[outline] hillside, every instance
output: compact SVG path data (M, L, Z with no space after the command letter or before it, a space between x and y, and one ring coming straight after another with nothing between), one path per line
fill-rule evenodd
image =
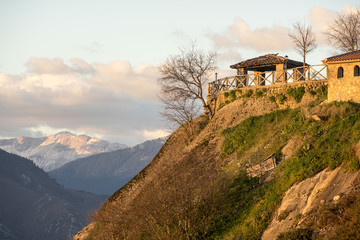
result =
M145 167L146 167L158 152L166 140L166 138L160 138L158 139L150 140L136 146L130 148L126 148L110 152L97 154L76 160L66 164L59 168L49 172L49 175L57 180L61 184L68 188L72 189L81 190L98 194L103 194L110 195L123 186Z
M32 162L19 156L0 150L0 239L7 239L11 240L24 239L45 240L49 239L60 240L68 239L87 223L87 214L100 206L105 199L104 197L95 195L89 193L73 191L65 189L59 185L42 170L34 165Z
M181 128L172 134L153 161L131 181L109 198L100 211L93 216L92 223L77 235L73 239L98 239L100 235L104 238L125 239L261 239L313 239L317 237L321 239L340 239L339 236L350 236L342 239L356 239L357 229L352 226L360 223L360 219L357 214L360 210L356 203L359 202L359 161L358 148L360 140L360 105L349 103L324 103L322 93L307 93L298 100L288 95L285 100L275 99L264 94L260 96L246 95L224 105L211 120L201 117L197 119L198 132L194 139L187 139ZM295 207L300 201L307 202L304 206ZM317 222L317 215L324 221ZM327 221L327 216L331 216L331 220ZM340 187L333 188L334 184Z
M95 137L91 137L84 135L75 135L69 132L60 132L60 133L42 138L22 137L7 139L0 139L0 148L8 152L30 159L39 167L47 171L55 169L67 163L76 159L94 154L111 151L124 148L127 146L125 145L117 143L112 143Z

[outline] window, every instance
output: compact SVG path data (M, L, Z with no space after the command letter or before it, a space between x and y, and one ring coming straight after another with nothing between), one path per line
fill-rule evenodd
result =
M339 67L338 70L337 74L337 78L343 78L344 74L344 72L343 67Z
M357 64L354 68L354 76L360 76L360 69L358 65Z

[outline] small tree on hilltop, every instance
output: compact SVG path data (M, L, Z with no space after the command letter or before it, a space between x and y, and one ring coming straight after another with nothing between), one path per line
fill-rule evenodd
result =
M303 57L303 64L305 67L306 61L306 55L316 49L317 45L315 35L313 31L311 26L307 26L304 24L300 24L302 23L298 22L293 25L293 30L292 32L288 34L295 46L296 51Z
M204 95L207 84L215 69L215 54L211 52L206 53L202 50L198 50L195 43L192 43L189 48L184 49L180 49L180 54L168 58L159 68L162 77L158 81L161 89L159 97L164 106L162 115L170 122L183 126L187 129L189 134L192 134L192 119L198 115L199 115L199 103L208 111L210 118L212 118L215 110L207 103Z
M357 10L348 14L340 14L335 18L334 22L330 25L328 30L325 34L327 35L328 39L333 46L338 49L344 52L354 51L360 49L360 11L358 8Z

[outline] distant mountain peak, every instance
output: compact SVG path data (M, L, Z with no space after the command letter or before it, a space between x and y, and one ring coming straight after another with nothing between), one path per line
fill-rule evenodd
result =
M0 139L0 149L31 159L36 165L42 168L46 171L50 171L78 158L84 157L95 154L117 150L127 147L126 145L117 143L111 143L105 140L96 137L92 137L85 135L76 135L68 131L64 131L50 136L38 138L24 137L20 137L12 139Z

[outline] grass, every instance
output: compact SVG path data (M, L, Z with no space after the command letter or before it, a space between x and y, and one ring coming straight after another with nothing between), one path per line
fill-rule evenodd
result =
M327 112L327 121L316 122L303 116L300 109L288 110L280 110L257 117L250 117L234 128L223 130L221 134L225 137L221 155L223 159L235 153L240 162L247 151L260 146L266 139L275 139L276 143L272 149L281 148L292 136L299 136L306 140L304 145L299 148L295 157L283 161L276 170L274 180L266 184L256 185L251 180L247 188L242 185L242 189L249 189L244 198L238 198L242 193L229 191L228 199L233 199L233 209L240 209L235 213L231 213L229 219L221 229L214 233L218 238L249 239L259 239L262 233L267 227L276 208L280 204L284 192L295 183L312 176L325 168L333 169L342 164L349 170L359 170L359 160L355 157L353 146L360 141L360 105L351 103L334 103L320 107L320 111ZM310 233L307 229L284 234L281 239L308 239Z

